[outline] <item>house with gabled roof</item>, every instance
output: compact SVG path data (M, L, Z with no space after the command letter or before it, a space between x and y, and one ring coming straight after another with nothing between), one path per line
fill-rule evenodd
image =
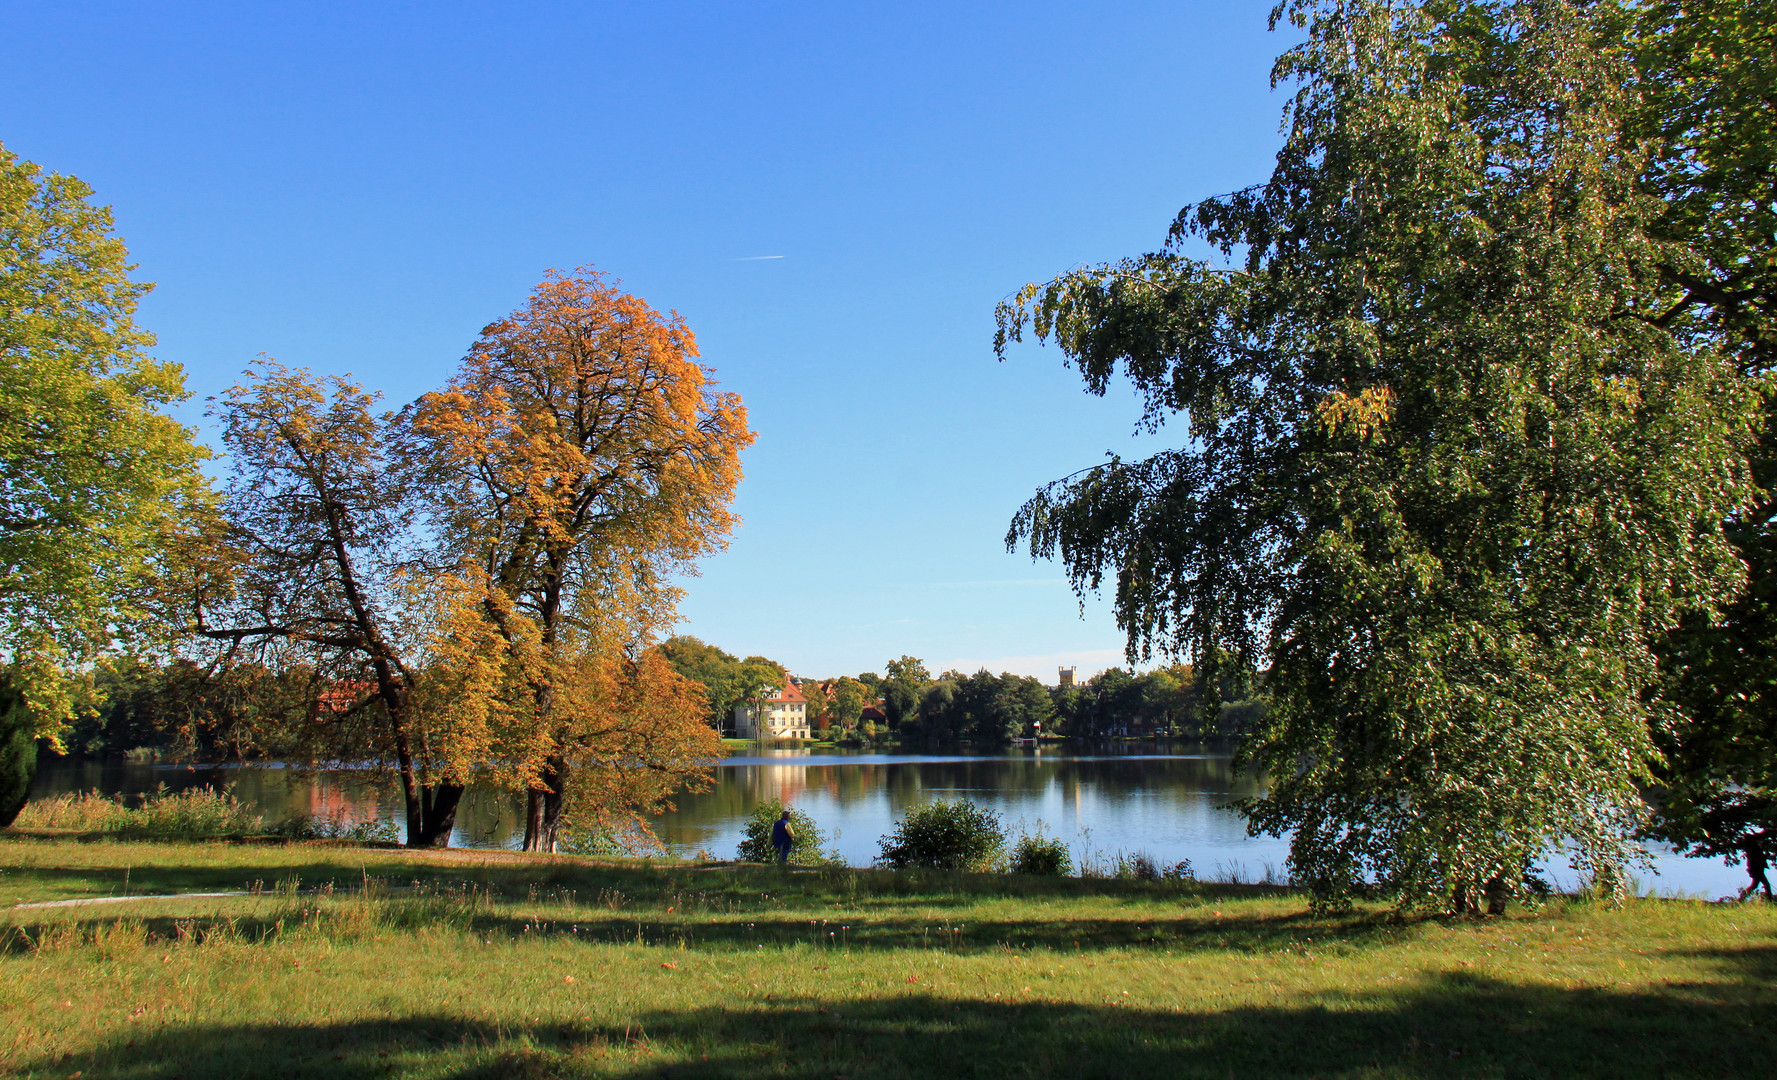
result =
M794 679L788 681L784 688L760 702L760 716L754 717L754 701L743 701L735 706L734 716L738 737L759 739L776 738L811 738L808 715L807 699Z

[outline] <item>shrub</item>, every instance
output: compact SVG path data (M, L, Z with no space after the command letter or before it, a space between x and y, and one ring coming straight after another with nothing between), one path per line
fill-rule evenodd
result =
M747 820L738 852L740 860L752 862L775 862L778 856L772 842L772 827L787 807L780 800L772 799L758 806ZM798 865L812 865L841 861L836 854L821 850L826 839L811 816L799 809L790 809L790 823L794 835L789 862Z
M1047 835L1040 830L1034 835L1023 835L1013 849L1010 868L1013 873L1048 876L1067 876L1073 872L1073 860L1065 844L1058 838Z
M1131 854L1118 853L1112 864L1112 876L1126 880L1159 881L1195 881L1195 873L1191 862L1188 858L1173 864L1161 864L1149 853L1139 851Z
M1113 877L1128 880L1159 881L1162 877L1161 869L1152 856L1144 852L1129 854L1119 852L1114 861Z
M893 831L879 840L879 863L897 869L920 867L948 870L991 870L1003 865L1007 840L996 812L983 809L964 799L953 802L938 800L911 809Z
M563 828L558 843L558 850L564 853L605 857L651 857L666 854L665 845L643 824L636 823L626 827L607 825Z

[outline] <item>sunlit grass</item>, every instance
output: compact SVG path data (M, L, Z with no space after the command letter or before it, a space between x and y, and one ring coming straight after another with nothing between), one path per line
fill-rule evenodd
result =
M1496 920L1393 920L1373 910L1338 918L1310 918L1299 895L1264 887L716 866L290 846L0 840L0 893L11 903L118 895L150 893L244 890L243 896L11 910L0 928L0 1073L47 1077L352 1076L1140 1076L1723 1075L1763 1073L1777 1047L1767 1018L1777 1012L1777 908L1640 900L1619 909L1568 899Z

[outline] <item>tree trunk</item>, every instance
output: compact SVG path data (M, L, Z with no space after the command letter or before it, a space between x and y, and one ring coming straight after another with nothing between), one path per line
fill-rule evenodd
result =
M1475 915L1479 913L1479 903L1474 883L1467 879L1463 879L1456 882L1452 890L1450 914L1461 916Z
M544 768L539 778L544 786L530 790L527 803L526 831L523 849L528 852L556 852L558 843L560 819L567 776L566 761L558 755L551 755L545 762Z
M423 808L423 821L416 842L410 842L411 847L447 847L457 812L466 787L456 784L440 783L424 789L422 794Z
M407 821L406 844L409 848L425 846L419 842L425 831L425 801L422 788L417 779L415 766L404 728L397 717L391 712L391 724L395 742L398 771L402 787Z
M38 755L35 715L24 697L8 677L0 674L0 827L10 826L27 801Z

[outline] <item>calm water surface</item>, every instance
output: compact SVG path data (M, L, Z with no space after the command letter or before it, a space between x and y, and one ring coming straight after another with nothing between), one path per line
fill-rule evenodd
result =
M1092 753L1076 748L1018 748L986 754L932 755L762 749L730 757L717 768L713 790L679 796L676 809L654 820L657 835L675 852L733 857L744 820L758 804L776 798L809 812L850 865L868 865L877 854L877 841L910 806L941 798L964 798L997 811L1012 831L1042 828L1068 842L1078 861L1140 850L1167 864L1189 858L1201 878L1235 873L1256 881L1271 867L1281 874L1287 854L1286 840L1247 837L1243 820L1223 805L1261 790L1254 778L1233 771L1227 753L1198 748L1154 747L1145 752ZM353 823L401 817L399 796L357 771L296 772L273 764L223 767L111 762L44 761L33 786L33 797L76 791L132 795L156 789L227 785L273 822L298 812ZM452 843L469 846L515 846L521 826L519 801L497 790L473 790L466 798ZM1661 893L1718 896L1738 890L1746 880L1742 869L1660 853L1643 886ZM1552 869L1558 884L1572 884L1572 871L1561 865Z

